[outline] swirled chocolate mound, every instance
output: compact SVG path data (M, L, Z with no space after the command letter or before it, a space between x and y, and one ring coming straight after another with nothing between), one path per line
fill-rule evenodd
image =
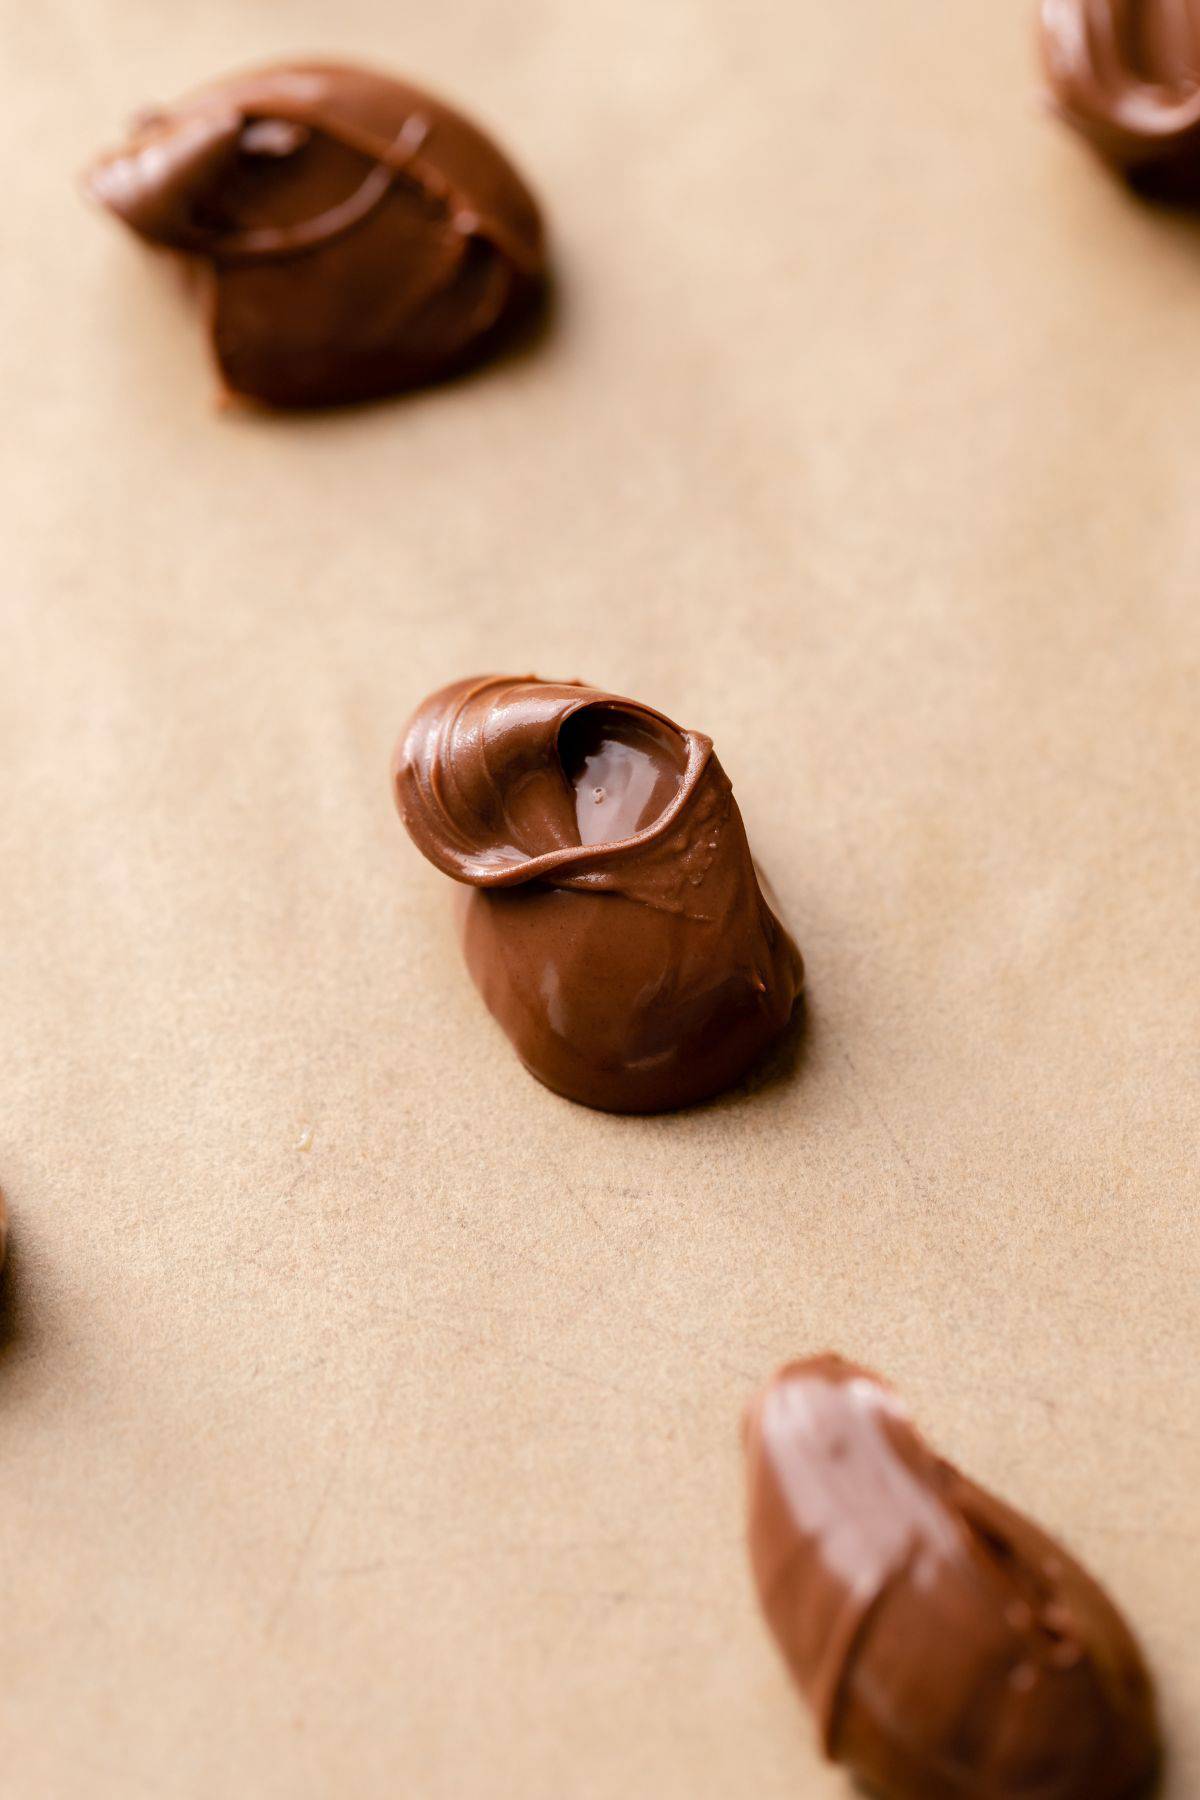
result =
M578 684L493 676L459 682L433 695L418 708L398 747L393 773L399 813L417 846L441 871L472 888L465 924L465 953L475 982L529 1070L552 1089L583 1104L620 1112L664 1111L700 1100L735 1082L788 1023L802 982L800 955L762 894L733 792L706 736L682 730L650 707Z
M1200 0L1041 0L1041 38L1043 57L1055 108L1114 165L1151 191L1182 198L1200 197Z
M230 389L277 407L314 406L365 399L437 380L487 353L537 292L544 274L542 229L536 202L496 145L460 115L412 86L360 68L307 64L268 69L216 83L165 113L145 116L125 147L98 160L86 177L91 192L150 243L207 260L213 271L213 334L220 369Z
M1096 1582L1052 1539L937 1456L917 1433L898 1397L877 1377L834 1356L823 1356L783 1368L756 1398L747 1419L750 1554L762 1606L789 1667L816 1714L824 1749L887 1800L1122 1800L1144 1792L1158 1762L1154 1700L1141 1655L1124 1621Z

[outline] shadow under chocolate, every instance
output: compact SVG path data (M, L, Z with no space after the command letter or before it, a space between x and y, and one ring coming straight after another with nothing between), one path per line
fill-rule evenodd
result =
M679 1110L683 1113L751 1103L759 1096L779 1090L800 1079L811 1051L812 1028L806 994L802 989L795 1002L790 1020L785 1028L759 1059L737 1083L717 1094Z

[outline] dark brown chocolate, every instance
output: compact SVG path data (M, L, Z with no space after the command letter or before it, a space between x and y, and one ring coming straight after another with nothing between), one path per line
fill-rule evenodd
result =
M875 1375L832 1355L786 1366L766 1385L749 1410L746 1432L751 1562L765 1614L792 1673L816 1714L824 1749L887 1800L1127 1800L1146 1791L1159 1761L1153 1692L1140 1652L1125 1622L1096 1582L1052 1538L934 1454L918 1434L897 1395Z
M488 353L537 294L544 276L543 233L537 205L523 181L497 147L465 118L414 86L362 69L320 63L266 69L216 83L164 113L144 116L127 145L97 161L86 178L90 191L150 243L207 260L213 272L213 333L218 363L229 389L276 407L316 406L366 399L437 380Z
M1040 16L1042 53L1053 103L1060 114L1089 140L1107 160L1148 190L1179 198L1200 198L1200 0L1042 0Z
M528 676L461 680L420 705L397 749L393 773L399 811L416 845L440 870L472 889L465 919L465 954L476 984L529 1070L553 1090L590 1106L623 1113L674 1109L710 1096L738 1079L788 1023L803 980L800 955L762 894L736 801L708 737L682 730L650 707L576 683L547 683Z

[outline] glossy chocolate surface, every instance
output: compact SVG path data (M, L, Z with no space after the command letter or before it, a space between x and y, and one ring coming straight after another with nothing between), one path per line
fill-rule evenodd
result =
M876 1375L833 1356L822 1356L781 1369L753 1402L746 1424L750 1556L764 1612L795 1679L815 1712L824 1750L888 1800L1119 1800L1146 1792L1158 1760L1154 1701L1147 1672L1130 1630L1099 1586L1052 1538L938 1457L919 1436L899 1398Z
M312 63L267 69L213 84L166 112L144 116L126 146L97 160L86 177L90 192L150 243L206 260L213 272L213 336L220 369L230 389L276 407L313 406L365 399L436 380L486 354L536 295L544 275L543 231L535 200L495 144L460 115L414 86L363 69Z
M532 1074L568 1098L611 1111L648 1112L686 1106L735 1082L788 1023L803 980L799 953L762 894L733 792L708 740L641 704L576 683L548 683L531 678L489 677L458 682L419 706L398 747L393 773L399 811L417 846L438 868L471 889L463 933L468 966L483 996Z
M1151 191L1178 198L1200 198L1200 0L1042 0L1040 19L1042 53L1054 106L1113 164Z

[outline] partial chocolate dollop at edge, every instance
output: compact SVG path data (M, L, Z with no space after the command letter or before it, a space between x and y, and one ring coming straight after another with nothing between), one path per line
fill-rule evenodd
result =
M1191 205L1200 200L1200 1L1120 0L1042 0L1038 10L1038 46L1051 110L1085 139L1100 157L1149 198Z
M785 1366L757 1394L744 1419L750 1558L764 1613L792 1675L815 1712L825 1755L846 1765L881 1800L1134 1800L1154 1790L1161 1754L1152 1685L1136 1641L1108 1596L1067 1551L1024 1516L972 1482L928 1448L893 1389L871 1372L828 1354Z

